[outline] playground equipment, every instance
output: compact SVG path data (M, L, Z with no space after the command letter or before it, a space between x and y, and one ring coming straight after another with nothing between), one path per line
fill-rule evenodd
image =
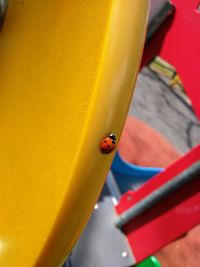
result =
M114 133L118 142L126 116L140 62L145 37L148 9L148 0L82 1L48 1L26 1L11 0L8 5L0 35L0 71L1 75L0 120L1 129L0 136L0 266L46 266L60 266L71 251L88 219L103 185L107 173L115 153L106 154L101 153L99 145L108 134Z
M70 257L69 266L79 266L83 267L98 266L131 266L139 262L144 261L137 266L159 266L158 261L154 258L145 259L185 233L200 222L199 205L200 198L199 191L199 186L200 146L198 146L165 170L135 166L124 161L117 152L112 167L112 171L115 176L109 175L107 181L107 187L111 189L110 203L112 200L112 196L116 197L112 206L116 205L116 211L119 217L113 215L111 218L107 215L112 213L112 207L106 216L101 215L110 208L107 204L109 197L108 190L101 196L94 214L77 246ZM199 115L200 105L197 97L197 93L200 73L196 63L197 45L199 42L199 27L197 27L199 19L198 1L172 1L173 6L166 4L167 9L160 9L165 16L165 20L160 20L160 14L157 19L152 19L153 29L146 43L142 66L146 64L153 58L158 55L168 60L176 67L174 73L179 73L183 81L188 81L193 77L191 86L186 82L186 91L190 97L192 103L197 115ZM192 30L192 41L190 45L183 41L188 35L181 23L186 27L190 26ZM134 192L130 190L145 180L147 181L144 187ZM112 245L110 247L106 245L106 239L103 235L106 231L108 238L111 238ZM113 224L117 221L117 226L121 225L122 238L116 230ZM189 77L186 65L192 64ZM162 199L155 197L156 202L152 201L157 193ZM128 190L129 191L120 198L120 194ZM156 174L157 174L151 181L146 180ZM118 246L119 240L121 241L121 246ZM127 237L129 246L125 241ZM126 220L121 224L125 216ZM103 218L109 217L108 221ZM187 12L188 16L183 16ZM175 183L175 187L170 185ZM192 65L193 59L195 64ZM183 53L183 46L185 50ZM183 56L187 53L186 57Z
M89 228L89 234L96 240L93 248L105 262L104 266L108 267L108 262L115 263L124 266L136 264L144 260L140 267L160 266L158 261L152 256L158 249L183 234L192 227L199 223L199 208L191 215L187 213L188 209L199 203L199 181L196 177L180 188L177 195L167 195L168 205L153 205L147 212L138 214L133 223L132 216L118 230L114 222L149 195L199 161L199 146L165 171L157 168L147 169L129 165L116 155L112 169L115 175L128 174L129 178L143 174L143 179L157 175L142 188L135 192L128 191L119 201L121 192L112 184L113 178L106 183L107 190L103 192L96 207L95 204L100 193L115 154L126 116L140 62L145 36L148 12L148 0L132 0L70 1L62 0L56 1L10 0L7 7L7 1L1 1L0 63L1 83L0 106L0 159L0 266L31 266L60 267L70 254L66 267L78 259L84 263L80 256L81 242L86 246L84 233L74 250L73 249L94 208L98 211L93 216L101 217L98 212L106 214L101 230L95 231L98 235L94 236ZM194 62L194 69L187 72L192 77L197 77L199 72L197 59L186 45L180 52L178 47L189 29L181 31L181 36L176 43L176 49L170 51L175 35L174 27L169 31L169 26L182 27L189 22L190 28L200 19L196 1L174 0L175 13L167 13L166 21L158 25L169 32L166 40L169 44L161 46L163 35L153 29L146 45L142 66L156 55L160 55L155 47L155 39L163 57L165 53L174 58L172 63L178 70L198 116L200 103L196 99L198 83L193 81L189 88L189 79L184 70L188 62ZM98 244L106 249L105 243L100 242L106 229L120 242L112 243L116 254L101 254L102 250L97 248ZM199 27L195 27L191 38L197 38L198 42L193 42L192 47L196 52L199 45ZM181 19L186 7L197 13L187 16L188 21ZM187 60L183 61L179 53L188 54ZM170 229L167 235L163 234L166 227ZM97 258L91 267L97 267ZM106 140L112 149L104 144Z

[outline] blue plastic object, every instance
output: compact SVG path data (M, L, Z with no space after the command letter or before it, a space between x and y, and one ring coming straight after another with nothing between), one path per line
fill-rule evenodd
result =
M111 170L115 178L120 191L122 194L132 189L133 190L137 189L139 187L148 180L162 171L164 170L161 168L147 167L143 167L132 164L125 161L120 157L119 152L117 152L112 164Z

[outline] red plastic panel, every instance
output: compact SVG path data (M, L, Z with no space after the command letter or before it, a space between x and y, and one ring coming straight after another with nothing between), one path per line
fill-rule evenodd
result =
M174 194L164 200L151 209L129 223L123 229L127 237L137 262L139 262L157 251L162 247L179 237L196 225L200 223L200 179L195 179L189 184L183 187ZM141 200L153 191L158 188L173 177L200 159L200 145L199 145L163 172L152 179L136 192L129 191L122 197L116 209L118 214L120 214Z
M145 48L143 59L142 66L146 65L155 55L159 55L166 60L176 67L177 70L180 75L187 93L191 100L195 111L199 119L200 117L200 103L199 99L200 91L200 65L199 61L200 39L200 10L198 11L199 0L171 0L176 9L174 16L169 18L167 22L164 25L153 37L147 44Z

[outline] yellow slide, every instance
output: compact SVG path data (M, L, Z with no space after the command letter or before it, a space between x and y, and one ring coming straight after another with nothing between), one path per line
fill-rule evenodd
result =
M115 133L117 145L126 116L140 62L145 36L149 0L10 0L3 26L0 32L0 267L30 267L34 266L49 267L56 267L62 264L72 249L88 219L101 190L115 153L103 154L98 146L109 133Z

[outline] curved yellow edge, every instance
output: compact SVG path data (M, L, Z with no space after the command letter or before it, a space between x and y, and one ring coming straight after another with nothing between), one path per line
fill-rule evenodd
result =
M10 0L5 22L0 34L0 78L1 82L0 103L0 259L0 266L19 267L37 266L54 267L61 265L74 246L90 215L101 190L115 153L107 155L100 153L99 144L106 134L114 132L119 140L128 109L141 58L146 29L148 9L148 0L103 0L99 1L85 0L61 0L57 1L49 0Z

